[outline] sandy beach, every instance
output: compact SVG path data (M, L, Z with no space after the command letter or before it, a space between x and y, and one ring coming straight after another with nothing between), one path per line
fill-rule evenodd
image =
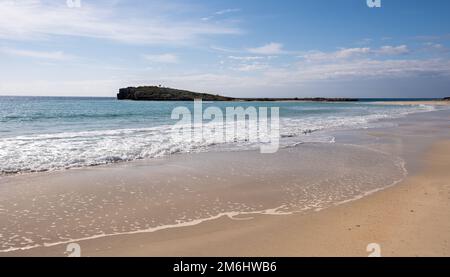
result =
M366 247L373 242L380 245L382 256L450 256L450 223L446 220L450 215L450 173L447 168L450 161L450 141L448 137L448 113L437 112L426 116L420 115L399 121L399 127L358 131L356 136L348 132L337 134L337 144L313 144L283 149L262 159L259 153L250 151L180 155L148 162L125 163L118 165L7 177L1 179L2 199L1 208L10 212L2 214L1 222L12 222L2 227L3 249L0 256L66 256L66 246L73 241L81 246L83 256L367 256ZM406 158L409 175L404 178L400 165L391 158L401 153ZM164 223L162 228L153 226L155 220ZM314 185L296 187L309 182Z

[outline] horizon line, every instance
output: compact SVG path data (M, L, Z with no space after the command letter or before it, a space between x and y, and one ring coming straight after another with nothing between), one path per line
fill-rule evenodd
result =
M392 99L390 100L414 99L418 100L422 99L437 100L441 100L448 97L390 97L343 97L345 96L339 97L324 97L320 96L306 97L296 96L298 97L245 97L242 99L293 99L297 98L304 99L309 99L320 98L327 99L344 98L357 99L359 100L364 99L368 100L377 99ZM82 96L60 95L6 95L0 94L0 97L35 97L58 98L111 98L116 99L116 96ZM163 100L158 102L164 102Z

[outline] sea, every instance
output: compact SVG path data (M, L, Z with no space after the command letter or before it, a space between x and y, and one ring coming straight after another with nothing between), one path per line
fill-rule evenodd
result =
M245 139L237 139L220 144L205 140L194 143L182 140L174 140L173 126L178 122L170 117L176 107L186 107L191 111L194 106L192 102L161 102L119 101L114 98L46 97L28 97L0 96L0 175L59 170L154 158L169 155L196 152L245 150L255 148L255 144ZM324 103L309 102L203 102L204 109L213 106L225 111L227 107L279 107L280 121L280 147L314 142L333 143L335 138L329 135L331 131L377 127L390 124L386 119L403 117L410 114L434 111L440 108L430 105L412 105L408 106L375 104L374 101L390 101L394 99L365 99L358 102ZM206 119L204 129L209 126Z

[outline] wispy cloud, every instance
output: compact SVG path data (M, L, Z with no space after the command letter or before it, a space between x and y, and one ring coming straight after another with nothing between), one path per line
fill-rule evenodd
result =
M395 46L383 46L378 50L376 50L373 52L379 54L384 55L401 55L409 53L410 51L406 45L400 45L400 46L393 47Z
M284 53L283 46L283 45L284 44L271 42L265 45L259 47L253 48L248 48L247 51L254 54L267 55L276 55Z
M373 42L373 39L369 38L365 38L363 39L362 39L356 42L357 44L362 45L367 45Z
M428 52L431 51L437 52L440 53L446 53L450 52L450 48L447 47L440 43L428 42L426 43L424 43L424 50Z
M26 50L22 49L6 48L0 48L0 52L8 55L32 58L41 59L45 59L59 61L60 61L72 59L76 56L66 54L62 51L56 51L50 52L42 51Z
M415 58L411 55L406 55L414 52L406 45L392 46L388 45L377 48L364 47L350 48L342 48L338 50L329 52L317 51L310 51L298 57L303 58L294 64L281 64L276 60L271 60L269 54L292 54L297 52L284 51L281 44L272 43L247 51L257 55L246 56L242 55L229 55L228 59L231 65L229 69L244 73L257 73L261 76L255 77L254 84L264 84L293 85L312 81L331 80L348 80L366 78L372 79L377 78L395 78L428 76L432 75L441 76L450 76L450 60L445 58ZM426 46L437 50L442 48L442 44L430 44Z
M245 72L249 72L258 71L269 68L269 65L265 63L255 62L254 63L248 64L242 64L235 67L231 67L230 69L236 71Z
M225 74L218 74L210 73L200 74L172 75L155 77L155 79L162 82L189 88L213 91L223 91L224 89L231 92L235 89L256 89L260 88L271 89L275 87L295 87L319 81L330 81L379 80L402 78L413 78L423 76L450 76L450 61L441 59L411 60L372 60L363 59L355 60L343 61L339 63L332 62L328 63L320 63L314 64L301 62L286 68L257 63L229 68L233 70Z
M318 61L332 61L348 59L352 59L371 56L377 55L378 56L387 56L402 55L407 54L410 52L409 48L405 45L398 46L383 46L377 49L373 49L369 47L349 48L343 48L333 52L310 51L305 54L299 56L299 57L311 62Z
M237 8L233 8L231 9L226 9L215 12L216 15L222 15L230 13L234 13L239 12L242 10Z
M229 53L233 53L235 54L242 53L242 51L237 49L233 49L225 47L213 45L209 46L210 50L217 51L215 52Z
M190 43L204 36L237 34L241 31L236 27L197 21L193 20L163 17L157 13L145 17L131 18L112 6L108 9L97 7L90 3L83 3L82 8L74 9L67 8L66 3L54 3L37 0L25 0L19 1L5 0L0 2L0 38L11 40L27 40L44 39L54 36L65 36L84 37L109 40L126 43L139 44L183 44Z
M450 33L446 33L448 34L434 35L422 35L413 37L413 39L421 41L436 41L449 40L450 38Z
M144 58L148 61L153 63L157 63L174 64L179 62L178 56L174 54L166 53L167 54L151 55L143 55Z
M228 58L232 60L245 61L252 61L265 59L265 57L259 56L228 56Z
M406 44L398 46L385 46L373 49L368 47L354 48L343 48L332 52L311 51L301 56L301 60L290 65L282 65L278 63L271 63L270 59L260 59L267 56L228 56L230 60L238 63L229 68L242 74L229 77L229 82L241 82L243 73L253 73L247 77L248 86L278 86L296 86L318 81L348 81L353 80L376 79L415 78L425 76L433 76L450 77L450 60L446 58L414 58L404 55L412 52ZM441 48L441 45L433 44L429 47Z
M229 9L225 9L214 12L212 15L201 18L202 21L208 21L214 19L216 17L232 13L236 13L241 11L241 9L235 8L231 8Z
M306 66L303 63L298 65L297 70L293 71L293 79L303 80L346 79L359 78L363 77L370 78L396 78L426 75L450 75L450 61L438 59L414 60L365 60L360 60L348 61L340 63L336 63L318 64Z
M337 58L340 59L344 59L352 57L366 54L370 53L370 48L349 48L345 49L342 49L331 54L333 55Z
M234 71L245 72L252 72L261 71L270 67L270 62L276 57L274 56L270 56L265 55L261 56L228 56L228 61L231 66L228 68Z

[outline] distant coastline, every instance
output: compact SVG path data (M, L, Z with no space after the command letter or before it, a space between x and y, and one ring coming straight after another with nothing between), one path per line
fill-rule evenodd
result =
M321 98L323 97L310 98L237 98L211 94L194 92L190 91L171 88L155 86L141 86L139 87L133 87L121 88L117 96L118 100L150 101L192 101L196 99L201 99L205 101L238 101L249 102L254 101L263 102L286 101L303 101L326 102L356 102L360 100L356 98Z
M435 102L450 101L450 97L425 99L421 98L401 98L359 98L337 97L333 98L323 97L309 97L273 98L269 97L259 98L240 98L223 96L218 94L214 94L194 92L186 90L157 86L141 86L137 87L120 88L117 96L117 100L149 101L192 101L196 99L201 99L205 101L219 101L252 102L275 102L286 101L325 102L405 102Z

